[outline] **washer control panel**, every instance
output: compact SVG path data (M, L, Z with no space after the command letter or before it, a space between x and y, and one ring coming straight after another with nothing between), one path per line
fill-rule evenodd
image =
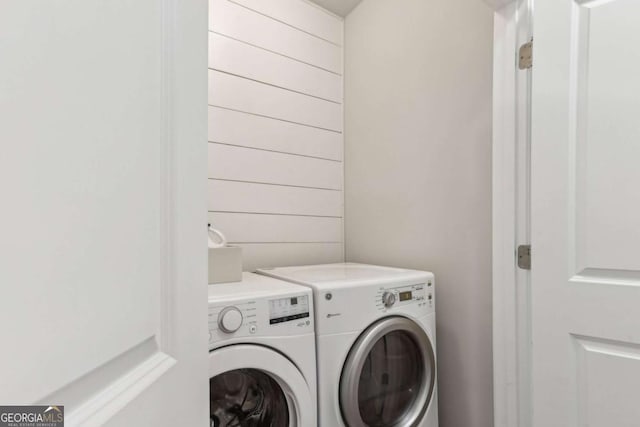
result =
M290 297L269 300L269 322L271 325L310 317L310 310L309 297L305 295Z
M248 337L273 336L275 328L279 336L306 334L313 331L313 307L310 292L303 294L294 294L273 298L247 299L216 303L209 303L209 339L210 345L227 340Z

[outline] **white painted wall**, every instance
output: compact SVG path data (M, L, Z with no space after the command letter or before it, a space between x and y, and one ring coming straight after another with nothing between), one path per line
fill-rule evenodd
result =
M343 230L343 108L342 65L343 19L303 0L210 0L209 49L209 185L208 205L210 222L225 233L230 243L243 247L244 269L249 270L262 267L343 261L344 257Z
M364 0L345 20L345 134L346 260L430 270L436 274L438 300L437 325L441 427L492 427L491 272L491 139L492 11L478 0L405 0L402 5L386 0Z

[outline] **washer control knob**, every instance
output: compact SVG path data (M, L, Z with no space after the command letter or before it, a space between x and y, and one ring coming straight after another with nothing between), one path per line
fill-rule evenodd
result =
M226 333L231 333L235 332L239 329L242 324L243 316L240 310L236 307L226 307L218 314L218 325L221 330Z
M385 307L389 308L394 305L396 301L396 297L394 293L392 292L387 291L383 293L382 297L382 301Z

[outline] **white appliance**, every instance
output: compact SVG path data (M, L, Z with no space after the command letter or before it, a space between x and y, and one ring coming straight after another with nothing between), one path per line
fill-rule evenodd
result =
M435 343L435 285L433 273L350 263L324 265L263 269L259 273L308 286L313 290L315 303L318 371L318 403L319 425L323 427L363 427L368 426L391 427L438 427Z
M294 427L317 426L316 385L316 369L313 302L311 289L290 283L250 273L244 273L242 282L209 285L209 351L210 403L211 426L220 427L266 425Z

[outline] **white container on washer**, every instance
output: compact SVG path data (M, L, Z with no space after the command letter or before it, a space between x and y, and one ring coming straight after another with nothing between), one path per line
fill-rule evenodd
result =
M242 248L228 245L225 237L220 231L213 228L209 225L208 230L208 283L211 284L233 282L237 282L242 280Z

